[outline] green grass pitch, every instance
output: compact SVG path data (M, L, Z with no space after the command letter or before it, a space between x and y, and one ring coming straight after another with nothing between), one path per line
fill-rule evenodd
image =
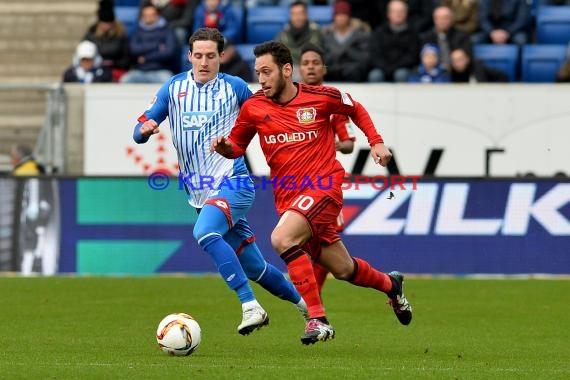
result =
M304 347L299 340L304 324L295 307L271 296L256 285L254 291L271 316L270 325L244 338L237 334L236 327L241 319L241 309L236 298L218 277L152 277L146 278L0 278L0 379L191 379L196 378L231 379L569 379L570 373L570 280L466 280L408 279L405 291L414 308L414 316L411 326L400 326L384 297L369 289L356 288L340 281L328 280L323 293L329 317L337 332L335 340ZM191 357L169 357L160 351L155 340L156 327L161 318L172 312L186 312L194 316L202 326L202 344Z

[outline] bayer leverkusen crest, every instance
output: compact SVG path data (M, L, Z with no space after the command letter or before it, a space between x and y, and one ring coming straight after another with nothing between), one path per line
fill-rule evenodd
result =
M304 108L296 110L296 114L298 119L301 124L306 124L315 122L316 118L316 109L312 107L309 108Z

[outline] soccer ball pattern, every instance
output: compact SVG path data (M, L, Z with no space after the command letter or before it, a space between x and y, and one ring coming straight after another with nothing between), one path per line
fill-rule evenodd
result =
M201 328L195 319L190 315L183 313L175 313L168 315L162 319L158 326L156 336L157 341L162 351L173 356L187 356L193 353L199 345L201 341Z

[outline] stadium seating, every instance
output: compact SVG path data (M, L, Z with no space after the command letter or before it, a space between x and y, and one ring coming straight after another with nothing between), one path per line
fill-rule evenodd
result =
M537 43L542 44L568 44L570 41L570 6L539 6L537 10L536 23Z
M561 66L565 61L567 57L567 45L524 45L522 53L522 82L536 82L550 83L555 81L555 77Z
M115 15L117 20L121 21L125 26L130 37L136 28L138 22L139 10L138 6L115 6L114 11L115 9Z
M261 7L252 7L247 9L246 22L246 42L249 44L256 44L274 39L288 21L288 8L283 6L263 6Z
M323 6L308 6L308 15L309 19L317 23L322 26L332 23L333 17L333 7L328 5Z
M238 23L239 34L235 41L232 42L235 43L242 43L244 39L245 29L245 8L234 5L232 5L232 10L234 13L236 18L236 22Z
M139 7L140 3L141 0L115 0L114 2L115 6L130 6Z
M243 60L247 62L254 78L256 77L254 68L255 58L253 51L253 50L256 45L257 44L241 44L235 46L237 51L242 58Z
M516 45L505 45L483 44L478 44L473 47L475 58L482 60L487 66L500 70L506 73L511 82L517 80L517 70L519 59L519 47Z

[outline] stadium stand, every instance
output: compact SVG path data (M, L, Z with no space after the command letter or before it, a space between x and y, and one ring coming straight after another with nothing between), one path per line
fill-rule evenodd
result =
M253 52L253 50L256 45L257 44L241 44L235 46L237 51L242 58L243 60L247 62L251 70L252 74L254 78L256 77L254 67L255 60L255 56Z
M567 45L524 45L522 52L522 81L533 83L550 83L555 82L556 75L560 68L567 58Z
M537 10L536 23L536 27L537 43L542 44L568 44L570 41L570 6L539 6Z
M332 5L318 6L308 6L308 14L309 20L313 21L317 23L322 26L332 23L333 19L333 9Z
M128 32L129 37L133 33L137 25L139 13L139 6L115 6L115 12L116 18L124 24Z
M138 8L141 0L114 0L115 6L133 6Z
M510 81L512 82L517 80L517 72L519 60L519 47L513 44L505 45L483 44L476 44L473 48L475 58L483 61L488 66L502 71L506 73Z
M277 34L281 31L288 20L288 8L283 6L263 6L261 7L252 7L247 9L246 22L246 42L249 44L255 44L274 39Z

